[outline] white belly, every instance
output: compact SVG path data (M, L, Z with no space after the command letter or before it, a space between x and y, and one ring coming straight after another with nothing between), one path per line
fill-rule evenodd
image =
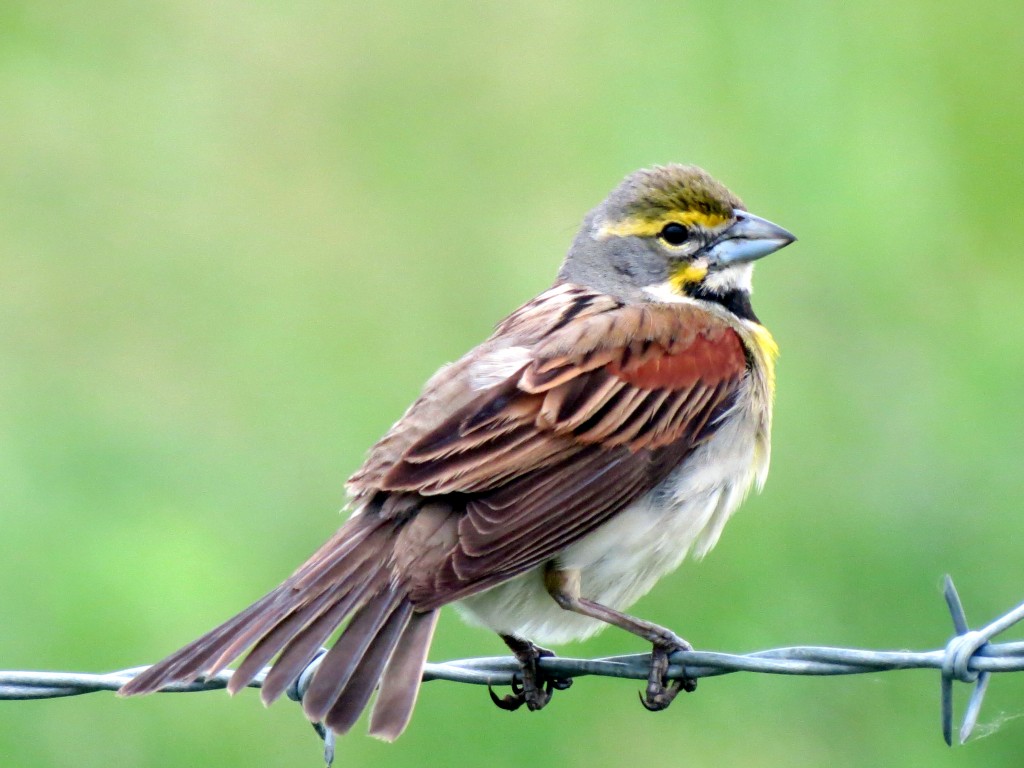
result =
M611 608L625 609L650 590L661 577L678 567L688 553L699 559L715 545L728 518L742 500L754 479L762 480L768 463L767 435L741 398L712 439L688 457L663 483L584 538L567 548L555 560L559 567L581 570L581 595ZM467 620L499 632L542 643L559 643L589 637L608 625L561 609L543 587L544 565L456 604Z

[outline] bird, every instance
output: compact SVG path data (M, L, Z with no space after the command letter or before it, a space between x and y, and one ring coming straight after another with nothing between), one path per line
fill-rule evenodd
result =
M797 239L784 228L749 212L740 199L697 165L666 164L634 171L585 216L551 287L510 313L484 342L434 374L405 413L374 446L346 486L352 514L336 533L278 587L226 622L134 677L118 691L126 697L220 673L249 650L226 686L235 694L273 661L260 692L267 705L288 689L340 627L341 633L317 665L301 702L309 720L340 735L350 731L377 691L369 719L369 734L391 742L410 722L440 607L453 603L465 619L500 634L522 667L511 694L491 697L503 709L540 709L572 681L545 675L538 661L552 653L541 645L583 639L612 624L651 644L651 672L640 701L650 710L664 709L695 680L667 678L670 654L692 647L671 630L623 612L687 557L701 558L716 544L725 524L752 487L762 487L768 474L777 344L751 308L752 263Z

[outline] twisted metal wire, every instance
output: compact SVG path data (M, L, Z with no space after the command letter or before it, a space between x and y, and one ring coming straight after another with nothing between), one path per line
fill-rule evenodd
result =
M944 593L956 633L944 648L930 651L884 651L808 646L785 647L742 655L701 651L676 652L672 657L668 677L706 678L739 671L789 675L839 675L928 668L941 671L941 718L943 737L952 746L954 681L975 684L959 732L960 744L971 737L992 672L1024 671L1024 642L991 643L992 638L1024 619L1024 602L979 630L970 630L961 601L950 577L946 575ZM116 690L147 667L137 667L106 674L24 671L0 671L0 700L43 699L78 695L104 690ZM593 675L646 681L650 671L651 654L636 654L595 659L544 657L538 663L544 671L560 679ZM423 681L438 680L490 686L510 685L521 669L514 657L487 657L426 664ZM230 670L198 682L167 685L162 692L190 692L225 688L231 676ZM287 694L299 702L322 655L309 664ZM328 764L333 752L333 737L320 728L316 729L324 739ZM262 687L266 668L248 686Z

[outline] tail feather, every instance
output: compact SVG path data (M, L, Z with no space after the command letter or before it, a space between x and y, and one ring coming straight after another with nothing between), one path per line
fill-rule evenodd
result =
M348 682L324 718L324 723L337 734L347 733L355 723L366 706L380 678L384 668L392 654L408 622L413 607L407 599L403 599L393 610L374 637L367 651L360 659Z
M138 675L119 689L118 694L124 696L151 693L173 682L192 682L203 667L234 639L236 632L260 618L261 614L276 596L276 589L227 622L204 635Z
M301 621L293 623L293 616L313 604L322 605L321 600L328 600L331 594L342 596L351 591L357 590L365 580L366 567L371 559L379 559L379 552L373 543L386 544L387 531L377 527L365 526L354 535L342 539L340 534L316 553L283 584L274 591L278 602L273 612L250 624L248 629L237 634L205 672L208 676L217 674L255 642L259 641L283 625L300 630L304 625ZM245 686L259 669L244 683L228 688L233 693Z
M364 573L357 572L361 566L365 570L367 556L353 559L342 572L327 572L318 580L323 583L324 591L318 595L314 593L290 613L279 620L270 630L265 632L233 675L228 686L229 692L234 693L246 686L274 655L285 649L263 686L263 701L268 704L283 692L348 614L359 604L373 584L380 582L385 577L378 567L376 580L367 581ZM308 655L298 660L290 647L297 644L308 649ZM240 646L232 658L237 657L247 644ZM331 583L338 584L331 589Z
M300 634L289 640L264 682L261 693L262 700L268 705L283 693L310 662L340 623L366 595L371 589L379 587L384 579L380 580L351 593L341 600L313 622Z
M321 722L347 685L358 664L399 599L395 587L390 585L372 597L356 611L342 635L321 661L303 698L303 707L308 717L315 722Z
M369 731L370 735L392 742L402 733L409 722L418 693L429 648L439 614L437 609L423 613L413 613L383 673L370 721Z
M148 694L174 682L190 682L201 675L215 675L251 647L229 682L228 689L233 694L247 685L276 656L263 684L262 699L269 705L293 683L336 629L348 618L348 623L317 669L302 702L307 715L315 722L324 722L339 734L350 730L379 684L383 685L374 714L373 733L389 740L398 736L408 722L438 612L417 613L405 590L392 573L392 553L400 523L367 515L352 518L335 536L292 574L285 582L234 617L135 677L121 688L118 695Z
M350 520L344 526L301 565L293 573L289 580L297 589L304 589L323 579L324 571L338 564L344 565L363 561L369 553L365 541L371 537L379 537L387 528L385 521L370 519L364 515ZM352 554L358 550L363 556Z
M288 616L291 610L279 588L274 601L265 611L248 622L245 627L237 630L224 642L218 643L216 656L209 654L205 660L195 659L188 669L182 669L181 674L213 676L218 674L240 655L246 648Z
M228 691L233 695L249 684L252 680L277 653L294 638L304 635L312 624L322 619L324 615L338 616L331 629L338 625L351 607L350 602L343 597L340 601L336 590L326 592L286 616L258 640L243 662L234 670L228 685Z

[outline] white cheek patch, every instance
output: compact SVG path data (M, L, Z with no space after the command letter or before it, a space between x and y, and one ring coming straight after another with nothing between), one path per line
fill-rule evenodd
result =
M675 291L670 281L646 286L642 289L645 294L657 302L664 303L692 303L692 300L685 296L681 295Z
M721 295L737 290L748 293L752 293L752 280L753 264L740 264L719 270L713 270L707 274L701 282L701 286L709 292ZM678 293L671 280L647 286L642 289L644 294L656 302L676 304L687 303L696 303L693 298Z
M710 272L703 282L704 286L713 293L724 294L737 290L748 293L752 293L752 279L753 265L749 263L743 263Z
M483 390L503 383L533 360L530 350L524 347L512 346L491 352L483 356L472 364L468 372L471 388L475 391Z

